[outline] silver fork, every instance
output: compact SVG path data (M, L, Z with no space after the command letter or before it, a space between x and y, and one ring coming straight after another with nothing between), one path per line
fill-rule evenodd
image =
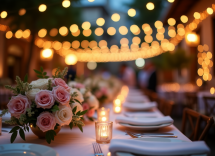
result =
M104 156L104 155L99 144L97 143L92 143L94 151L94 155L97 156Z

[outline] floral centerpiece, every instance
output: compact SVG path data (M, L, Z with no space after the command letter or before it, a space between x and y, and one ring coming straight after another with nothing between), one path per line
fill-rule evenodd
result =
M89 119L90 121L94 121L93 116L95 112L95 111L99 106L99 102L95 96L87 89L86 89L85 85L81 84L83 83L74 82L76 81L71 81L68 83L68 87L69 86L75 91L79 93L79 92L83 95L83 99L78 99L83 103L82 107L83 105L83 110L88 110L88 112L84 115L84 119Z
M67 73L68 69L66 67L62 72L58 69L56 70L55 75L51 78L48 77L41 66L40 71L34 70L39 78L39 79L28 84L28 76L26 75L23 82L17 75L16 80L17 85L15 87L9 86L4 86L8 89L12 90L14 94L11 99L7 105L8 109L2 111L1 117L6 113L10 113L12 118L4 123L12 125L17 125L10 131L11 135L11 144L16 138L18 133L23 140L25 140L25 131L29 131L29 127L33 130L32 128L36 128L44 134L47 142L51 144L51 140L54 140L54 136L56 136L56 130L60 128L65 125L69 125L71 130L74 126L78 126L81 131L83 132L82 126L84 126L83 119L83 115L87 113L88 109L83 110L82 104L83 100L83 96L77 89L69 87L63 79Z

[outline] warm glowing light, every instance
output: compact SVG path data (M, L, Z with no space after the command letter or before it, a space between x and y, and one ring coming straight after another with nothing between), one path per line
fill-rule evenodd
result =
M90 2L94 2L94 0L87 0Z
M211 15L212 13L213 15L213 9L211 8L207 8L207 13Z
M212 95L213 93L214 95L215 91L214 87L211 87L210 92Z
M60 50L62 46L62 43L57 41L55 43L54 41L53 48L56 50Z
M84 48L88 48L89 44L89 41L87 40L83 40L81 43L81 47Z
M68 0L64 0L62 3L62 6L66 8L68 8L71 4L72 3Z
M176 24L176 20L173 18L169 18L168 21L167 21L170 26L174 26Z
M82 27L85 31L86 30L90 29L91 25L90 22L86 21L87 22L83 22Z
M147 43L151 43L153 41L153 37L149 35L146 35L144 38Z
M185 39L187 44L191 46L195 46L199 45L199 41L200 43L199 39L199 35L198 35L194 33L190 33L188 34L187 34Z
M115 101L114 99L114 105L117 106L121 106L121 100L120 99L116 99Z
M188 17L186 15L182 15L180 18L183 23L187 23L188 21Z
M168 0L168 2L172 3L176 0Z
M91 29L86 29L88 30L83 30L83 35L87 37L91 35L92 33Z
M18 30L17 32L16 30L15 37L17 38L21 38L23 34L22 30Z
M96 24L99 26L103 26L105 23L105 19L103 18L99 18L96 20ZM113 15L112 14L112 16L113 16Z
M119 33L122 35L126 35L128 32L128 30L126 26L121 26L119 29Z
M209 50L209 46L205 44L203 46L204 51L208 51Z
M128 10L128 14L130 17L134 17L136 14L136 10L132 8Z
M137 25L131 25L130 30L133 34L134 33L138 32L139 28Z
M59 29L59 31L60 35L65 36L68 34L68 30L67 27L63 26Z
M52 28L49 33L49 35L53 37L57 35L58 33L58 29L54 28Z
M39 9L40 12L44 12L47 8L48 7L44 4L41 4L38 9Z
M136 59L135 63L137 67L142 68L145 64L145 60L143 58L140 58Z
M68 65L72 65L76 64L78 60L77 59L76 55L72 54L70 54L66 56L65 59L65 63Z
M110 27L107 29L107 33L112 36L116 34L116 29L114 27Z
M106 121L108 119L106 117L102 117L102 121ZM107 136L106 132L103 136Z
M7 16L7 12L6 11L2 11L0 15L2 19L3 18L6 18Z
M107 41L103 40L99 41L99 47L102 48L106 48L107 46Z
M194 16L195 19L200 19L201 15L199 14L201 13L195 12L193 16Z
M163 23L161 21L157 21L155 22L155 26L157 29L161 29L163 27Z
M87 64L87 68L90 70L95 70L97 66L97 63L95 62L88 62Z
M116 113L120 113L121 111L121 107L119 106L115 107L114 108L114 112Z
M8 31L6 34L6 38L9 39L13 37L13 35L12 31Z
M211 52L207 52L207 58L210 59L212 58L212 53Z
M140 38L136 36L136 38L135 36L132 40L133 43L139 45L141 43L141 39Z
M43 48L46 49L50 49L52 45L52 42L50 41L45 41L43 45Z
M196 85L200 87L201 85L202 87L202 81L199 77L196 82L198 84Z
M77 40L76 40L72 42L72 46L74 49L78 49L80 46L80 42Z
M49 58L53 55L53 51L50 49L46 49L42 50L42 57L45 58Z
M154 4L151 2L150 2L146 4L146 8L149 10L153 10L154 8Z
M69 50L71 45L70 42L66 41L64 41L62 45L63 49L68 50Z
M120 15L118 13L114 13L111 17L111 18L114 22L118 22L120 19Z
M19 15L22 16L26 13L26 10L24 8L19 10Z
M176 34L175 30L171 29L168 31L168 35L171 37L175 37L176 35Z
M31 32L29 29L26 29L23 33L23 38L28 38L30 36Z
M203 52L203 46L202 45L198 45L198 48L197 48L199 52Z
M40 31L39 29L38 36L42 38L46 36L47 32L47 30L45 29L41 29Z
M199 68L197 73L198 73L199 76L202 76L204 72L202 68Z
M163 40L164 39L164 35L162 34L158 33L157 32L156 37L158 40Z
M104 31L102 28L97 28L95 29L95 33L98 37L99 36L103 35Z
M78 25L74 24L73 23L70 27L70 31L73 33L77 32L79 30Z

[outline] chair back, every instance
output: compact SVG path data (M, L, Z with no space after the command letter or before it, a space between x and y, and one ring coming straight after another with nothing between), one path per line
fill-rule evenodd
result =
M215 116L215 97L205 96L203 97L204 101L205 109L205 114L208 116ZM212 103L209 102L212 101Z
M163 115L167 116L171 116L172 111L174 103L173 101L168 101L162 98L158 98L156 101L158 105L158 109L163 113Z
M214 119L205 115L203 115L195 111L188 108L185 108L183 112L182 129L182 133L185 134L187 129L186 130L187 120L191 128L188 128L192 130L190 135L189 138L190 140L195 141L200 140L204 140L210 128L213 124L214 123Z
M195 92L187 92L185 93L186 101L186 107L197 111L198 112L199 111L198 106L198 100L197 93Z

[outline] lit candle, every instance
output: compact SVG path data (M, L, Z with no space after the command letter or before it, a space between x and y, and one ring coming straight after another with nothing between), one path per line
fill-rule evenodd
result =
M101 143L109 143L112 138L112 128L113 122L95 122L95 126L96 138L96 142Z
M121 111L121 107L119 106L115 106L114 109L115 114L116 113L120 113Z
M120 99L116 99L115 101L114 99L114 105L117 106L121 106L121 100Z

